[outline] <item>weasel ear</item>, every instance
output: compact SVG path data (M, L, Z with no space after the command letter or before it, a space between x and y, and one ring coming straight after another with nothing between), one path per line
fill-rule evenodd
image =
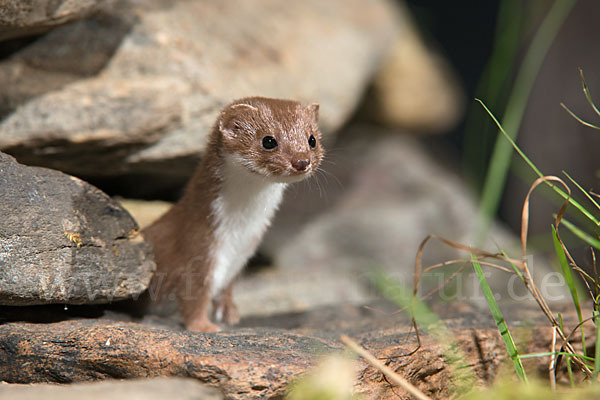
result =
M255 112L259 110L257 108L248 104L241 103L239 104L234 104L226 108L221 114L218 121L218 128L223 134L234 137L238 135L240 131L249 128L246 116L248 112Z
M229 107L229 109L234 110L241 110L245 109L247 110L258 111L258 108L251 105L249 104L242 103L238 104L234 104Z
M318 103L313 103L308 106L308 109L312 112L314 116L315 122L317 122L319 118L319 107L320 107Z

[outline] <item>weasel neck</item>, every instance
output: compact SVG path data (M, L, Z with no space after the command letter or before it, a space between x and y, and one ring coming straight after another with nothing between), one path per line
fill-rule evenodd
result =
M287 185L287 183L276 182L268 177L252 172L231 156L227 155L223 157L222 167L219 172L219 177L221 182L218 195L226 204L231 211L244 209L248 207L257 207L261 208L261 204L265 207L272 207L275 211L279 204L283 192Z
M218 295L238 274L255 251L272 219L281 201L286 184L273 181L250 171L236 160L225 156L220 172L220 187L216 198L212 204L212 214L215 222L213 255L214 265L212 280L213 297Z

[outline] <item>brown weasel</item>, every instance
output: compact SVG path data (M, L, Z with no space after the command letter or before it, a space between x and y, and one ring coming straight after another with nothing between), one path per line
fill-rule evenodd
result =
M220 329L208 319L207 306L213 300L213 317L216 322L237 323L239 319L232 297L233 280L254 253L280 202L286 185L304 179L318 169L322 159L321 134L318 127L318 104L305 106L295 101L255 97L239 99L223 109L214 126L202 161L189 182L181 199L162 217L142 232L153 245L157 269L149 290L152 301L159 301L171 293L175 295L187 329L199 331L215 331Z

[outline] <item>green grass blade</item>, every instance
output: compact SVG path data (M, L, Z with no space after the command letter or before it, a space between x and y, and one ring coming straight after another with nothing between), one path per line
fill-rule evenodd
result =
M573 373L572 366L571 356L566 356L566 362L568 375L571 388L575 388L577 386L576 385Z
M569 381L572 388L576 387L572 367L571 355L565 355L567 370L569 378ZM564 332L564 328L562 315L559 311L558 315L559 327L562 332Z
M545 176L542 173L521 150L514 141L506 132L493 114L480 99L474 99L478 101L490 116L499 128L500 131L517 152L539 177ZM557 186L546 181L545 183L550 186L553 190L565 199L568 199L569 203L572 205L591 221L597 225L600 225L600 221L584 207Z
M525 6L518 0L507 0L499 2L494 37L494 44L489 58L479 80L475 93L481 98L485 98L488 105L497 110L504 109L511 87L507 84L515 74L522 49L523 30L525 29L528 12L522 12L528 7L536 10L536 5ZM481 190L489 160L487 151L495 138L494 134L497 130L489 123L487 117L481 113L477 104L470 104L465 123L465 133L463 143L463 151L465 171Z
M577 312L579 323L582 323L583 319L579 300L578 289L576 285L564 250L558 238L556 228L552 224L552 233L555 250L563 275L565 279ZM583 354L586 355L585 335L583 325L581 327Z
M589 361L594 361L594 358L588 356L584 356L579 354L574 354L567 352L541 352L539 353L534 353L524 354L517 356L521 359L524 359L544 357L555 355L574 357Z
M585 95L588 102L598 116L600 116L600 112L593 101L591 96L591 92L590 92L584 76L583 71L580 67L579 70L580 76L582 83L583 91Z
M542 173L517 145L511 136L509 135L495 116L488 108L482 100L476 98L475 101L479 102L497 126L500 132L505 138L513 148L523 159L532 169L540 177L544 176Z
M472 264L479 281L479 283L487 302L490 310L506 346L509 355L513 361L516 374L523 382L528 382L527 376L514 341L503 316L492 292L486 280L480 265L473 255Z
M560 103L561 107L567 111L571 116L581 124L588 127L598 130L600 130L600 127L593 124L587 122L579 117L567 107L564 103Z
M511 266L513 269L515 273L523 283L525 283L525 279L522 274L520 269L512 262L505 251L501 250L500 252L503 256L508 262Z
M560 221L564 226L576 236L591 246L595 248L600 250L600 240L599 240L588 233L584 231L575 225L564 218Z
M451 332L444 323L426 304L415 297L413 292L392 278L386 273L382 271L375 271L370 277L374 285L382 294L386 298L396 304L399 308L406 309L410 316L415 320L419 327L421 327L441 345L444 357L450 368L453 378L454 390L459 394L466 393L472 389L476 381L472 372L472 368L467 362L466 356L462 352Z
M387 273L380 271L376 271L371 275L371 279L375 286L382 295L402 309L406 308L412 318L422 327L426 330L443 330L442 335L447 334L446 329L443 323L429 308L426 304L415 298L412 291L402 285L392 278Z
M564 332L563 318L561 312L558 312L558 317L559 327L562 332Z
M569 174L564 171L562 171L563 174L584 194L588 199L588 200L594 204L596 208L600 210L600 206L591 195L578 184Z
M598 374L600 371L600 318L596 317L594 321L596 328L596 340L595 353L594 368L592 372L592 383L598 383ZM594 311L594 316L599 316L600 314L598 311Z
M575 4L576 0L557 0L553 4L536 33L527 51L517 74L513 88L509 96L502 123L511 135L511 139L516 138L530 93L539 70L545 57L561 26ZM500 200L505 184L507 175L511 160L511 148L498 136L491 156L482 194L480 210L478 221L479 226L476 238L486 237L492 217L496 215Z

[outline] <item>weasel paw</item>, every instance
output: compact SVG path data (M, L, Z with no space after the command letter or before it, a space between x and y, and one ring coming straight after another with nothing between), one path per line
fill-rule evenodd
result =
M193 320L187 323L186 324L186 328L191 331L204 332L217 332L221 330L221 328L206 318L201 319Z

